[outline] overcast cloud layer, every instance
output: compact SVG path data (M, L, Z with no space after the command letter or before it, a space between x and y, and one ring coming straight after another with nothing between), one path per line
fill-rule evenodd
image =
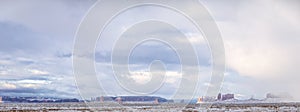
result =
M300 80L299 62L300 34L300 2L297 0L278 0L274 1L268 0L245 0L241 1L233 0L225 1L199 0L210 12L217 24L222 35L225 46L226 54L226 69L225 78L222 87L221 92L237 94L237 97L244 99L254 96L256 98L264 98L266 93L284 93L289 94L296 99L300 99L298 87ZM25 1L17 0L1 0L0 6L0 95L37 96L79 97L72 70L72 52L74 39L77 28L84 16L95 1L91 0L29 0ZM134 73L131 78L139 83L149 80L149 73L145 70L152 59L159 59L165 62L167 69L167 77L166 84L155 95L167 96L173 95L181 78L181 75L178 69L180 64L178 58L170 48L162 43L149 42L140 45L132 54L131 66ZM107 29L106 38L100 39L99 38L95 53L98 79L103 85L108 94L113 95L122 95L131 94L121 89L115 80L110 66L111 46L114 39L107 38L115 34L110 30L124 25L136 15L144 13L148 11L149 14L163 14L163 11L147 10L146 8L143 10L130 12L115 20ZM192 75L200 75L200 79L198 96L204 95L206 89L209 85L211 66L210 50L208 45L201 35L186 29L183 24L182 30L193 35L194 38L189 38L189 42L191 42L196 46L200 67L190 67L190 69L196 69L200 68L200 74L188 73ZM171 32L167 32L163 29L157 29L162 33L169 35L179 42L183 42L180 37L173 36ZM174 17L172 21L180 23L180 19Z

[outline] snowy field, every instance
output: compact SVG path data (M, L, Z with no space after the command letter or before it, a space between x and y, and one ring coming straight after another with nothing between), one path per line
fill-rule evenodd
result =
M159 112L163 111L168 112L176 112L180 111L185 112L237 112L246 111L251 112L249 111L262 112L275 112L273 111L282 112L300 112L300 103L243 103L232 103L226 102L228 103L206 103L190 105L180 104L176 103L162 104L134 104L130 103L129 105L125 104L121 106L115 103L88 103L88 105L84 103L4 103L0 104L0 112L19 111L25 112L44 111L60 111L67 112L65 111L73 112L80 111L80 112L84 111L88 112L89 111L127 111L136 112L134 111L143 112Z

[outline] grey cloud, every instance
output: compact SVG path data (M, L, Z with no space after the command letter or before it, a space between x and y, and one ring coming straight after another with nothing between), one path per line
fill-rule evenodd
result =
M247 1L239 3L239 10L236 11L237 15L234 20L225 22L223 21L218 22L225 41L225 45L228 68L241 75L238 79L242 79L241 77L247 77L252 79L255 84L251 87L251 82L237 82L229 84L234 88L233 90L245 93L249 96L256 92L244 92L248 90L239 89L236 83L245 84L243 87L249 88L249 91L257 91L259 97L264 97L263 93L270 92L288 92L295 95L293 96L298 96L299 91L295 91L291 88L296 88L293 85L300 81L295 78L291 79L291 77L298 77L299 71L297 67L299 66L299 53L297 52L299 48L299 37L299 21L295 21L299 19L299 10L294 10L300 8L299 1L288 0L284 1L283 0L271 1L255 1ZM220 10L222 13L222 10L216 8L215 10ZM262 81L265 84L261 84ZM255 85L260 84L262 85Z
M0 93L1 92L9 94L24 93L29 93L33 94L38 93L52 93L55 91L51 90L43 89L39 89L25 88L20 88L18 89L0 89Z
M241 4L246 1L234 0L228 0L224 1L216 0L199 0L199 2L206 6L207 10L209 10L211 15L213 16L215 20L219 22L221 21L226 22L231 21L235 21L238 15L238 11L240 7L240 3Z
M72 53L57 53L56 56L60 58L70 58L72 55Z
M297 79L299 72L299 55L298 51L299 45L299 1L295 0L261 1L222 1L200 0L210 11L218 24L224 38L226 45L226 50L229 75L225 77L223 91L244 94L247 98L252 95L263 97L265 92L280 90L290 92L296 95L300 92L294 90L299 84ZM71 54L73 46L73 40L77 27L87 10L96 1L85 1L81 0L73 1L69 0L57 1L40 1L36 0L22 1L14 1L2 0L0 4L0 71L1 79L8 81L14 81L22 79L33 80L48 80L53 82L42 88L32 89L34 88L17 88L13 90L0 89L1 93L20 95L33 95L33 93L42 93L46 95L71 96L77 94L74 78L72 74L72 65ZM153 58L164 60L170 69L175 71L178 63L177 57L164 46L141 46L135 52L132 62L133 66L138 63L141 67L138 69L145 68ZM109 67L111 49L108 48L114 39L108 34L106 40L100 38L99 41L103 41L108 43L102 43L97 46L95 55L99 74L99 82L103 81L104 86L116 84L110 65ZM209 82L209 69L211 61L209 46L205 44L201 44L197 47L201 68L202 75L201 82ZM30 73L24 72L24 69L35 69L50 72L46 75L35 75ZM106 87L112 95L118 92L123 90L118 85ZM181 38L164 29L157 29L153 34L165 33L174 38ZM170 94L171 89L177 89L172 85L167 85L159 94L163 95ZM129 18L137 14L144 13L148 10L140 10L126 17ZM172 18L174 22L181 23L182 21ZM115 23L114 26L123 26L119 23ZM131 34L126 36L134 36L135 31ZM205 91L205 86L200 88ZM126 92L121 93L119 94L126 94ZM197 69L192 67L189 69Z
M37 95L53 96L57 97L64 96L74 96L78 97L78 94L76 90L75 81L72 74L72 65L71 54L73 46L73 40L77 27L80 23L80 21L88 9L95 1L93 0L84 1L80 0L73 1L69 0L59 1L40 1L36 0L22 1L16 1L2 0L0 4L0 65L0 71L1 79L0 81L15 84L16 88L14 89L1 89L1 94L21 96L26 95L30 96ZM47 81L52 83L41 84L42 87L35 88L31 87L27 83L29 81ZM28 88L22 88L22 83L26 83ZM6 85L8 86L15 87L12 85Z
M4 96L38 96L43 97L41 96L50 97L62 97L71 98L78 97L78 95L77 94L73 94L69 92L63 92L55 90L48 89L44 88L40 89L24 88L19 88L17 89L0 89L1 95Z
M42 51L41 47L45 45L45 46L48 44L41 44L40 41L43 40L43 37L39 35L30 29L25 26L18 24L10 22L0 22L0 35L1 39L0 44L0 48L1 52L7 52L5 53L12 52L19 52L17 51L29 52L33 53L35 51Z

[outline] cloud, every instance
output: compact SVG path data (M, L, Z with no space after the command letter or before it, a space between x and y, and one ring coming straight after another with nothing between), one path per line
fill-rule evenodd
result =
M1 86L0 88L5 89L16 89L16 85L7 83L3 83L2 81Z
M140 72L136 71L135 72L131 72L130 76L129 74L128 76L138 83L140 84L144 84L151 80L152 76L151 72L143 71ZM182 76L182 74L178 72L174 71L168 71L164 74L159 73L161 74L159 75L165 75L165 83L173 84L177 85L175 84L179 83Z
M290 23L287 17L299 18L300 16L294 15L283 16L277 11L290 13L291 11L289 8L280 4L276 2L254 1L240 6L245 6L238 11L238 15L237 20L233 22L225 23L220 22L221 30L224 35L226 47L228 64L230 67L238 71L242 75L247 75L257 77L262 77L269 78L273 76L279 75L283 75L285 73L289 74L287 69L293 68L294 62L299 54L293 51L298 49L298 45L294 42L299 42L299 39L294 38L300 33L295 30L300 28L293 25L295 24L299 24L298 22ZM246 15L252 13L256 15ZM257 8L253 8L254 5ZM250 18L254 16L256 18Z
M128 74L129 78L133 79L136 83L140 84L144 84L150 81L152 76L151 73L147 72L135 72L131 73L129 76Z
M224 81L222 91L236 93L241 97L248 98L253 95L259 97L264 97L264 93L281 90L297 96L300 92L295 90L299 84L299 53L297 52L300 47L299 32L300 21L299 5L299 1L295 0L262 1L256 0L250 1L222 1L200 0L208 9L216 21L222 34L225 43L227 67L228 71ZM86 12L95 1L91 0L87 1L38 1L34 0L24 1L13 1L3 0L0 4L0 71L1 81L0 90L1 95L39 95L78 96L72 70L72 52L74 36L78 25ZM117 34L130 29L129 27L123 27L129 23L135 23L135 18L141 17L137 15L157 16L157 18L172 19L167 22L177 23L180 30L188 34L189 38L186 40L173 34L175 32L165 29L156 28L149 34L162 34L165 36L172 37L177 42L183 44L189 42L195 44L200 66L188 66L189 70L184 73L194 76L199 74L190 72L200 68L199 91L197 94L204 95L207 88L210 84L211 63L210 50L208 45L200 33L190 29L192 25L183 20L182 17L171 12L166 15L167 10L152 10L148 7L141 10L132 10L122 15L120 15L106 28L103 38L99 38L96 50L96 60L98 78L99 82L103 85L108 94L118 95L123 94L130 94L117 85L110 65L111 57L111 48L118 37ZM178 56L167 46L163 44L154 42L149 42L139 46L133 51L129 66L136 73L132 78L138 82L144 82L148 80L148 76L144 77L138 74L150 74L146 72L138 72L147 69L150 63L155 59L162 60L167 67L167 71L166 76L169 77L161 90L157 92L158 95L169 96L175 92L180 74L178 71L180 63ZM132 40L139 38L138 33L145 35L140 32L151 28L145 27L145 28L126 33ZM188 56L190 52L185 50L185 48L181 48L183 54ZM189 9L194 9L193 5L190 5ZM118 56L120 57L126 54L126 52ZM121 62L117 66L124 66ZM196 9L193 13L199 13ZM190 4L186 2L179 3ZM191 62L196 60L187 60Z
M225 44L226 54L228 69L238 73L241 77L233 80L241 80L242 77L249 77L253 81L247 82L225 81L224 86L226 86L230 89L237 92L241 92L249 97L252 94L258 93L258 96L262 97L266 93L272 91L276 92L279 91L288 92L296 96L300 91L295 91L291 88L297 88L293 86L300 80L291 77L298 77L299 72L298 68L299 64L299 53L297 52L300 47L299 45L300 39L296 37L300 36L299 29L299 22L294 19L300 19L298 8L300 8L299 2L291 0L283 1L279 0L277 1L249 1L239 2L238 9L234 11L234 18L229 21L217 21L223 36ZM222 12L219 8L214 9ZM239 87L240 83L244 86ZM247 87L244 89L241 87Z
M0 60L0 64L3 65L8 65L12 64L12 62L8 60Z
M41 96L60 97L78 97L78 94L76 90L76 87L71 84L67 84L73 81L68 78L57 79L52 76L50 76L46 78L42 78L39 76L34 76L36 77L31 76L30 78L21 78L17 79L16 77L13 79L4 79L0 80L0 85L1 83L0 90L1 91L0 95L5 96L5 95L12 96L10 95L25 96Z
M14 1L5 0L1 1L0 10L1 15L0 17L0 21L10 21L21 24L28 27L28 28L38 32L48 33L48 35L50 31L53 34L48 36L54 36L63 35L69 37L60 38L56 38L56 40L67 40L73 38L72 36L67 36L71 33L75 33L76 27L80 21L80 20L83 15L87 10L95 1L93 0L88 0L83 2L79 0L71 1L66 0L62 1L40 1L34 0L24 1L20 0ZM54 5L57 8L53 8Z
M34 69L27 69L27 72L28 70L31 74L36 75L45 75L50 73L46 71L44 71Z
M0 73L1 77L0 82L2 86L0 88L0 95L31 96L38 96L45 95L43 96L68 97L78 97L75 84L75 80L72 73L72 64L71 55L73 44L73 40L77 27L80 23L80 21L88 9L95 1L89 0L84 2L79 0L75 1L39 1L35 0L23 1L13 1L5 0L0 2Z

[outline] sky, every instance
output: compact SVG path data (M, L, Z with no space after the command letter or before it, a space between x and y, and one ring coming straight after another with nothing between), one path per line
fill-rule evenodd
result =
M199 2L206 8L214 19L220 31L224 44L226 64L226 69L220 92L225 93L234 93L238 99L259 98L264 98L267 93L283 93L291 96L296 100L300 100L298 86L300 81L299 68L300 28L300 0L229 0L225 1L217 0L200 0ZM92 0L29 0L25 1L19 0L0 0L0 96L40 96L63 97L73 97L80 98L80 92L76 85L76 79L73 73L73 48L77 30L85 16L96 1ZM211 86L209 82L212 69L212 62L210 46L200 32L194 30L193 25L180 14L161 9L156 9L152 7L141 7L120 14L107 25L97 43L94 60L96 68L97 78L108 95L136 95L123 88L116 79L114 72L122 73L128 70L119 69L117 72L112 70L111 58L115 58L115 65L122 68L124 64L122 60L118 60L127 55L126 46L132 41L144 36L145 31L151 35L156 35L170 37L182 46L188 42L192 44L197 56L198 60L193 60L192 56L186 65L181 64L180 57L190 56L191 49L185 48L181 49L155 40L142 42L131 49L128 65L131 73L128 78L136 84L142 85L154 78L149 69L153 60L159 60L158 65L163 62L165 83L152 94L167 97L171 97L175 94L182 79L182 74L188 74L192 77L200 76L195 97L205 95L206 88ZM145 24L137 28L127 27L136 23L137 19L146 19L151 17L175 24L179 29L163 29L168 26L154 27L160 24ZM187 39L176 33L177 30L183 31L182 33L190 35ZM182 71L181 66L188 66L189 71ZM194 61L198 62L198 66L190 66ZM193 73L197 68L200 73ZM117 51L117 56L111 55ZM182 56L177 56L180 51ZM195 9L193 13L198 13Z

